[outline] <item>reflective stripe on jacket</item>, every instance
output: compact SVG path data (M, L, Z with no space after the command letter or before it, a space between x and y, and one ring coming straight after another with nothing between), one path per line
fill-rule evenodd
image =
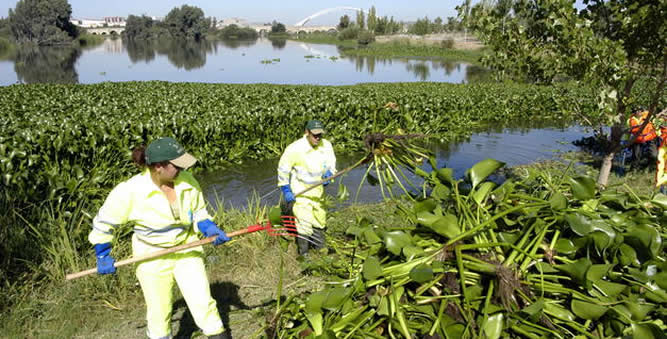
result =
M663 185L667 185L667 134L665 134L665 138L663 139L658 152L657 166L656 179L656 187L659 187Z
M322 139L316 147L312 147L308 140L306 134L303 137L290 144L285 150L280 159L278 166L278 186L283 186L289 184L292 191L296 194L322 180L322 176L329 170L332 174L336 172L336 158L331 144L327 139ZM322 186L318 186L304 194L305 197L313 197L318 198L322 196L324 191Z
M635 140L636 143L644 143L656 139L657 135L652 123L648 122L640 134L639 128L644 122L648 116L648 112L644 111L639 118L635 117L633 114L628 121L628 124L631 128L631 134L639 134Z
M93 221L92 229L88 238L92 244L106 243L111 241L113 237L113 231L119 226L130 222L134 224L134 237L148 245L161 248L174 246L184 243L188 237L197 231L193 226L199 221L211 218L206 209L206 204L198 182L188 171L181 171L174 182L174 186L180 211L178 221L171 210L167 197L153 182L150 175L150 171L146 169L143 173L136 175L128 180L117 185L109 194Z

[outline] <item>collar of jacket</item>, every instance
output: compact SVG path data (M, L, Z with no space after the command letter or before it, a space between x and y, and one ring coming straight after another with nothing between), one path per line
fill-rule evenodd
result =
M156 184L152 180L151 175L149 169L145 169L140 176L141 180L138 189L145 197L149 197L155 194L164 194ZM174 181L174 189L178 196L180 196L180 193L186 190L194 189L192 182L194 176L185 170L181 170L179 174Z

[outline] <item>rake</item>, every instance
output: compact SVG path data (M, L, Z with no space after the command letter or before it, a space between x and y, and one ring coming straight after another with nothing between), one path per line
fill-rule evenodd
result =
M269 236L291 236L299 238L303 238L307 241L314 242L298 234L296 228L294 217L288 216L281 217L282 225L274 228L270 221L249 226L243 229L227 233L227 236L230 238L245 234L261 231L266 231ZM119 267L160 257L172 253L191 248L211 243L218 237L212 236L197 241L169 248L141 256L128 258L114 263L114 267ZM97 268L93 268L82 271L66 275L65 280L70 280L97 273Z

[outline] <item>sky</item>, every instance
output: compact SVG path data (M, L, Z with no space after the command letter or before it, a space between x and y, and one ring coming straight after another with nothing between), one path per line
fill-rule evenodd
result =
M101 18L107 16L119 16L126 17L130 14L139 15L143 14L160 17L165 16L171 9L185 4L201 8L206 16L215 17L219 19L234 17L243 18L252 23L268 22L275 20L291 25L323 9L343 6L367 9L374 5L378 16L394 16L395 20L412 21L427 15L431 20L439 16L445 20L450 16L456 16L455 7L463 0L423 0L411 1L389 0L354 0L340 1L284 0L280 1L270 0L240 0L233 1L219 0L68 0L72 7L72 18ZM311 24L334 25L338 23L340 16L354 14L350 11L337 11L312 20ZM0 17L7 17L9 9L15 7L18 0L0 0Z

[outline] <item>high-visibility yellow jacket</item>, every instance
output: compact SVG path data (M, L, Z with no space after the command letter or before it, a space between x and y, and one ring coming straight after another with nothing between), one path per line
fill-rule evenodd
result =
M656 179L656 187L660 187L662 185L667 185L667 127L663 125L660 129L661 137L661 141L658 152L657 164Z
M322 176L329 170L332 174L336 174L336 158L331 144L327 139L322 139L316 147L312 147L308 140L306 134L303 137L290 144L285 150L280 159L278 166L278 186L283 186L289 184L292 191L296 194L305 189L322 180ZM322 186L319 186L307 192L302 197L308 197L319 198L323 196L324 190Z
M93 221L93 228L88 238L92 244L109 243L113 237L113 231L119 226L130 222L134 224L133 244L138 241L156 250L162 248L175 246L192 241L194 234L199 230L195 227L198 221L212 218L206 210L206 204L198 182L188 171L181 171L174 182L178 205L173 213L166 196L152 180L148 168L142 173L134 176L128 180L117 185L109 194Z

